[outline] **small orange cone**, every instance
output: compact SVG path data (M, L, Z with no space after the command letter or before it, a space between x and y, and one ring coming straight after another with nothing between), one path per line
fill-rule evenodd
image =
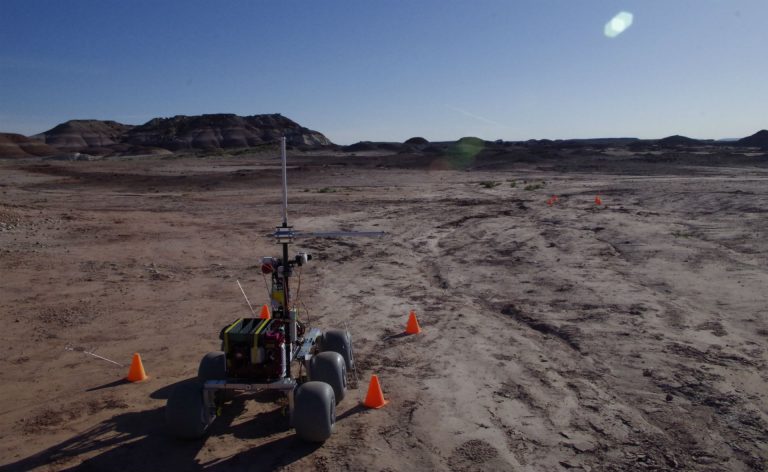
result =
M271 319L270 311L268 305L267 306L266 304L262 306L259 319Z
M384 399L383 393L378 379L378 376L374 374L371 378L368 391L365 400L363 404L366 407L376 409L380 408L386 405L388 401Z
M145 372L141 359L140 355L138 353L134 353L132 361L126 380L133 382L138 382L146 380L148 377Z
M599 206L600 205L602 205L602 201L599 195L596 195L595 200L595 204Z
M416 317L415 311L411 310L410 313L405 332L408 334L417 334L421 332L419 324Z

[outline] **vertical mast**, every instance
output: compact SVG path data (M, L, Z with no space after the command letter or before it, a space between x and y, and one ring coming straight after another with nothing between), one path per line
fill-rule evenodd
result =
M289 279L291 271L291 266L288 257L288 245L292 237L292 230L289 228L287 220L287 198L288 194L287 181L287 170L286 139L284 135L281 139L282 182L283 192L283 200L282 204L283 210L283 215L282 228L285 228L288 238L282 240L282 248L283 256L282 260L284 297L283 298L283 319L291 323L296 321L290 321L291 318L289 304L290 291L289 288ZM287 360L287 370L285 374L288 379L292 378L290 365L291 361L292 346L295 340L291 338L291 328L285 330L286 341L285 344L285 357Z
M281 139L281 150L282 172L282 177L283 199L282 205L283 215L283 222L282 220L283 227L287 227L287 210L288 202L287 198L288 194L287 185L287 168L286 145L286 139L284 135Z
M283 198L282 206L283 214L282 228L285 228L286 234L289 238L281 240L283 252L283 287L284 291L283 310L283 316L289 318L289 280L291 269L288 257L288 245L292 237L292 229L288 226L287 217L287 198L288 194L287 181L287 164L286 139L284 135L281 139L282 182Z

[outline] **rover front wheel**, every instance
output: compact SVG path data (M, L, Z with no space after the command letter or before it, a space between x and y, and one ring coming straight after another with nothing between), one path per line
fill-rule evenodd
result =
M329 438L332 433L336 420L334 391L331 386L324 382L310 381L298 387L294 397L293 425L298 436L302 439L309 442L323 442Z
M225 353L221 351L214 351L206 354L200 361L198 372L198 379L202 382L209 380L222 380L226 379L226 360Z

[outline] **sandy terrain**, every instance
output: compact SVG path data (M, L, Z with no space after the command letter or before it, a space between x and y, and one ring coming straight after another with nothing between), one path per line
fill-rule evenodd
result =
M768 458L768 295L768 221L768 170L760 167L671 167L651 162L608 173L592 167L581 173L577 165L549 170L527 163L473 172L360 165L362 158L293 158L290 176L292 224L303 230L362 229L388 231L385 239L306 240L294 248L310 250L317 260L303 271L301 296L315 327L348 327L354 336L361 381L340 405L335 435L321 447L298 441L269 395L233 399L205 441L178 441L164 431L164 404L172 386L194 376L202 354L217 349L219 328L248 312L235 282L239 278L256 304L267 299L257 257L277 254L278 246L265 236L279 220L279 181L275 158L252 156L233 159L158 159L88 162L6 161L0 164L0 350L0 471L23 470L143 471L148 470L683 470L766 470ZM150 380L135 385L120 381L128 370L78 352L85 349L127 365L133 352L141 353ZM378 373L390 404L379 411L359 408L370 374ZM410 308L416 309L424 333L400 337ZM555 193L560 200L550 208L545 201ZM605 205L593 204L598 191Z

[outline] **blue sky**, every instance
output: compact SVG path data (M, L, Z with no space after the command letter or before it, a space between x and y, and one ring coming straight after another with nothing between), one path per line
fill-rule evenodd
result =
M743 137L768 126L768 3L764 0L537 0L219 1L1 0L0 5L0 131L34 134L74 118L110 119L137 125L157 116L226 112L239 114L280 113L343 144L364 140L404 140L415 135L444 141L470 135L490 139L565 138L623 136L658 138L677 133L698 138ZM633 14L633 25L614 39L604 36L605 23L622 10Z

